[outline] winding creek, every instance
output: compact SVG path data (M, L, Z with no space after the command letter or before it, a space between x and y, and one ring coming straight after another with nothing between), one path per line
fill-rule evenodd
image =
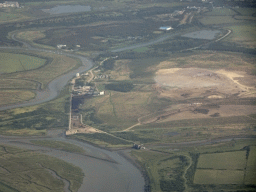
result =
M82 155L63 151L34 145L28 142L34 137L16 137L0 136L0 144L5 144L37 151L37 152L52 156L73 164L81 168L85 175L83 182L78 192L92 191L95 192L111 192L115 191L130 192L143 192L145 183L142 175L138 168L116 152L109 151L84 143L59 136L50 138L35 138L38 139L44 139L60 140L80 146L86 151L88 155ZM82 66L59 77L50 82L45 90L37 91L34 99L26 102L0 107L0 111L15 108L35 105L49 101L57 97L64 86L74 77L76 73L80 73L89 70L93 65L92 61L83 56L69 53L61 53L64 55L80 59L83 65ZM27 48L0 47L0 49L21 50L29 50L41 52L49 52L57 54L62 54L55 51L33 47L28 43L17 40L13 34L13 39L22 43Z
M130 192L140 192L144 191L144 179L141 174L139 170L127 160L121 156L116 152L109 151L92 146L88 144L73 140L64 137L48 138L37 138L38 139L51 140L55 140L62 141L77 145L81 147L85 150L88 155L84 155L62 151L62 150L51 149L46 147L38 146L29 143L29 140L36 138L27 137L27 138L0 136L0 144L7 144L9 145L36 151L44 154L49 155L73 164L81 168L85 175L83 182L79 190L79 192L91 191L96 192L111 192L115 191Z
M115 151L110 151L95 147L89 144L70 139L66 139L62 134L54 134L49 131L49 137L28 137L0 136L0 144L5 144L37 151L37 152L52 156L73 164L81 168L85 175L83 182L79 190L81 192L89 191L98 192L111 192L115 191L130 192L140 192L144 191L145 181L140 171L130 162ZM0 111L21 107L30 106L46 102L56 98L65 85L78 73L84 72L90 69L93 65L92 61L85 57L80 55L62 52L34 47L27 43L17 40L13 34L12 38L17 41L23 44L25 48L11 47L0 47L0 49L19 50L28 50L42 52L49 52L55 54L62 54L70 57L74 57L80 59L82 63L82 66L59 77L50 82L45 90L38 90L34 99L26 102L0 107ZM63 150L52 149L45 147L33 145L28 141L32 139L55 140L67 142L81 147L86 151L88 155L84 155L62 151ZM111 52L118 52L149 45L163 41L177 34L170 35L167 35L147 43L144 43L114 50ZM207 144L207 142L198 141L195 145L202 145ZM67 187L68 183L61 178L65 184L65 188L64 191L68 191ZM55 173L51 173L56 177L59 177ZM223 139L217 142L226 141Z

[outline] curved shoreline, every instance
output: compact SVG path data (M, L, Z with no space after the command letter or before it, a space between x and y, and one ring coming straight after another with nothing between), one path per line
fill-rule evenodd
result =
M95 147L88 144L79 142L79 141L67 139L63 137L51 138L45 138L45 139L61 141L76 145L83 148L90 156L86 156L79 154L56 149L30 144L29 140L37 138L33 138L27 137L26 138L16 137L0 136L0 144L6 144L8 145L35 151L47 155L58 158L81 168L85 175L83 178L83 182L80 187L78 191L81 192L89 191L98 192L126 191L129 192L144 192L144 180L143 176L140 171L136 166L120 155L119 155L117 151L110 151ZM117 163L107 161L103 160L104 159L110 158Z
M80 192L89 191L102 192L123 191L132 192L136 191L140 192L144 191L144 179L139 169L130 162L114 151L109 151L88 144L73 140L70 140L62 137L52 138L41 138L44 139L63 140L66 142L75 144L81 147L89 153L88 156L62 151L54 149L50 149L45 147L32 145L23 141L28 141L32 139L36 139L36 137L21 138L15 137L1 136L0 144L5 144L37 151L57 158L73 164L81 168L86 175L83 179L83 182L78 191ZM36 91L36 96L34 99L24 102L0 107L0 111L15 108L35 105L49 101L57 97L64 86L78 73L84 72L90 69L93 65L92 61L83 56L75 54L65 53L60 54L80 59L83 65L78 68L58 77L49 83L46 89ZM14 35L11 37L26 46L25 50L29 50L41 52L48 52L57 54L61 53L56 51L32 47L30 44L17 40ZM24 50L24 48L10 47L0 47L0 49ZM118 163L109 162L103 159L100 157L107 157Z
M92 61L85 57L80 55L67 53L63 53L63 55L71 57L74 57L82 61L82 66L58 77L53 80L48 84L46 89L42 90L36 90L36 96L34 99L20 103L12 104L0 107L0 111L21 107L23 107L35 105L50 101L57 97L65 85L78 73L84 72L89 70L93 65ZM49 52L57 54L60 54L56 51L51 51L46 49L34 48L30 46L27 49L34 51L43 52ZM0 49L12 49L11 47L0 47ZM18 50L22 50L24 49L15 47L14 49Z
M139 192L145 190L145 176L141 169L135 165L124 155L115 151L109 151L88 144L73 140L70 140L62 137L52 138L50 139L59 140L63 140L66 142L75 144L82 147L87 151L89 151L92 157L85 157L81 155L73 153L42 147L29 145L28 143L11 142L3 136L0 143L8 144L38 151L44 149L46 151L39 151L41 153L52 156L73 164L81 168L86 175L83 179L83 183L79 189L80 192L89 191L97 191L101 192L110 191L128 191L132 192L134 191ZM61 54L80 59L83 65L78 68L58 77L49 83L46 90L36 91L36 98L26 102L0 107L0 111L20 107L30 106L46 102L56 98L62 89L75 74L79 72L80 73L89 70L93 65L92 61L81 55L67 53L63 52ZM29 50L41 52L48 52L56 54L60 54L58 51L47 49L33 47L28 43L17 40L13 34L12 38L27 47L26 50ZM111 52L119 52L125 50L131 49L138 46L146 46L163 40L170 37L165 36L160 39L148 43L132 46L125 48L114 50ZM116 164L93 158L93 157L103 156L101 155L110 157L118 163ZM4 49L23 50L23 48L0 47L0 49ZM31 137L26 140L32 139ZM198 142L201 144L206 144Z

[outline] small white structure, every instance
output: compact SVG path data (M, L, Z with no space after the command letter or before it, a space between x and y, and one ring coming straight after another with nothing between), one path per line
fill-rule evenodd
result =
M66 48L66 45L58 44L57 47L58 49L65 48Z
M78 73L76 73L76 77L79 77L81 75Z
M105 94L105 91L103 91L98 94L103 95Z
M4 3L0 3L0 8L5 7L15 7L19 8L19 3L18 2L10 1L5 1Z
M80 45L76 45L77 49L78 48L82 47Z
M164 26L162 27L161 27L158 29L168 31L174 28L170 27L171 26Z

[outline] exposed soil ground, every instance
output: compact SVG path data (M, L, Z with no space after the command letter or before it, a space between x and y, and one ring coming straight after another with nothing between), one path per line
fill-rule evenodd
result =
M226 98L232 95L238 95L238 97L255 97L255 87L252 85L256 83L256 79L254 76L248 75L244 72L220 70L216 71L206 69L196 68L173 68L171 69L160 69L156 74L155 80L157 84L157 89L162 97L168 97L177 99L198 97L211 98Z
M255 87L256 78L241 71L215 70L196 68L171 68L167 69L159 69L156 73L155 79L156 83L155 88L158 92L160 97L168 97L177 101L196 98L197 102L185 104L172 105L171 107L168 107L161 111L138 118L139 123L126 129L125 132L140 124L148 124L156 122L166 122L176 120L188 119L209 118L241 116L246 116L256 113L256 105L238 105L234 104L222 105L216 105L213 107L209 102L212 98L213 102L217 99L242 98L247 97L251 99L256 98Z

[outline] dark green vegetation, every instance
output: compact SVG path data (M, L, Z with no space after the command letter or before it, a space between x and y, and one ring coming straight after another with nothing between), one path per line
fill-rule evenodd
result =
M1 191L11 192L22 191L63 191L64 185L63 181L53 176L50 172L54 172L59 178L65 179L70 182L70 187L69 187L71 191L77 191L82 183L82 179L84 175L81 170L73 165L57 159L31 151L12 147L5 145L0 145L0 160L1 164L0 173L0 183ZM65 169L62 168L65 167Z
M87 142L96 144L101 146L108 147L113 147L128 146L126 145L131 146L132 143L126 140L121 139L116 137L111 136L104 133L100 133L86 134L79 133L71 136L67 136L70 138L78 139L78 140Z
M110 90L122 92L127 92L131 91L134 87L134 85L130 82L129 82L123 81L125 82L120 82L108 84L105 85L105 88L108 90Z
M84 87L83 86L85 85L85 81L83 79L79 78L80 79L76 79L75 84L75 86L79 87L78 86Z
M112 70L114 67L115 59L111 58L106 60L105 60L100 67L101 68L105 71L108 70Z
M150 183L152 191L182 191L186 190L195 191L230 191L228 190L237 191L242 190L251 191L255 190L255 186L249 184L245 185L242 183L243 179L239 177L241 172L243 177L247 169L251 171L251 167L244 168L249 161L248 157L254 156L255 144L255 140L251 139L252 140L235 140L228 142L215 144L215 145L196 146L194 147L190 144L184 145L180 151L179 146L154 147L152 146L151 150L135 150L131 153L137 158L139 162L147 171L150 178ZM221 169L217 176L217 168L210 168L212 163L214 163ZM211 160L206 160L202 165L202 161L201 157L205 157L210 156ZM198 179L202 182L208 182L203 184L198 184ZM208 171L208 174L199 176L198 175ZM219 179L219 183L215 183L214 179ZM204 168L200 168L200 166L208 167L210 169ZM255 178L255 175L251 174L250 177ZM233 154L235 158L230 158ZM233 182L238 182L235 186ZM230 163L235 166L236 167L231 166ZM202 171L199 174L198 170Z
M46 60L44 59L39 58L31 56L18 54L6 53L0 53L0 69L1 73L10 73L14 72L30 70L35 69L42 66L46 63Z

